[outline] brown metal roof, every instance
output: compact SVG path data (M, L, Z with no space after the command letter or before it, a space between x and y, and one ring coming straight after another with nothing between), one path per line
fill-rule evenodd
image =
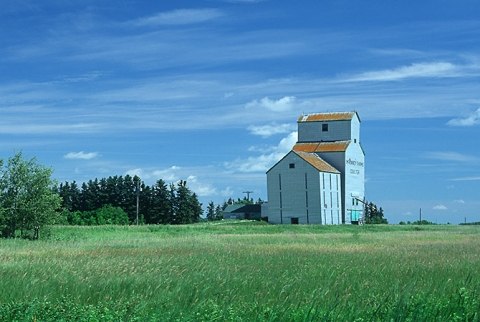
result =
M305 152L309 153L318 152L345 152L349 145L351 141L347 140L347 141L324 142L318 142L300 143L296 143L292 150L299 152Z
M356 114L356 112L331 112L327 113L319 113L305 114L299 117L298 121L296 122L311 122L332 121L336 121L351 120Z
M315 152L315 151L319 144L319 142L315 142L313 143L296 143L293 148L294 151L307 152Z
M294 151L297 155L313 166L318 170L324 172L336 173L340 173L338 170L319 157L319 156L314 153L310 153L304 152Z
M347 139L347 141L323 142L321 142L317 147L315 151L316 152L345 152L349 145L351 141Z

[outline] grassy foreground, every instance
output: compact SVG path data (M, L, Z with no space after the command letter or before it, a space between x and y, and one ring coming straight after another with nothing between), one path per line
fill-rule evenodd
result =
M0 240L0 321L480 321L480 226L273 226L261 223L239 222L223 223L180 226L146 226L54 227L52 239L35 241L15 240Z

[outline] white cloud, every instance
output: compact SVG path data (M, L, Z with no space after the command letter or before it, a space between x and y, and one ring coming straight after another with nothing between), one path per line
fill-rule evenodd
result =
M465 201L461 199L457 200L452 201L455 203L461 204L465 204Z
M161 25L179 25L192 24L199 23L214 19L222 16L223 14L220 10L216 9L210 9L180 9L167 12L162 12L152 16L135 21L135 24L139 26L145 26L152 25L150 26Z
M480 108L475 111L475 112L468 116L464 118L455 118L447 122L447 125L454 126L472 126L480 124Z
M435 210L447 210L447 207L443 205L439 204L441 205L438 205L432 208Z
M452 77L458 72L458 68L453 64L446 62L437 62L433 63L419 63L408 66L404 66L394 69L390 69L377 71L367 72L348 78L344 81L348 82L371 81L393 81L407 78L420 77Z
M79 151L81 152L71 152L65 155L64 154L64 158L69 159L74 159L89 160L95 158L99 156L99 154L98 152L94 152L86 153L83 151Z
M137 175L139 177L143 180L147 180L152 179L156 180L161 179L168 183L175 182L181 179L178 173L181 169L181 167L175 166L169 167L171 168L160 170L156 169L150 170L139 168L129 170L124 173L133 176Z
M220 195L225 197L229 197L233 196L235 192L230 188L232 187L228 187L226 188L220 192Z
M188 188L193 192L197 194L197 196L202 197L218 195L217 189L208 183L204 183L200 182L197 176L191 175L186 175L186 172L190 172L192 170L185 169L178 166L173 166L166 169L158 170L160 169L144 169L140 168L128 170L125 174L133 176L137 175L139 177L144 181L149 182L148 184L154 184L157 180L161 179L168 184L172 183L176 183L182 179L186 181Z
M293 104L295 103L296 98L293 96L286 96L276 101L266 97L260 100L254 100L246 104L246 108L262 108L270 110L276 112L280 112L287 111L293 108Z
M226 168L234 171L241 172L265 172L272 166L280 160L285 154L289 152L297 141L297 132L292 132L286 137L281 140L277 146L268 150L273 150L273 152L254 157L250 157L246 159L238 159L232 162L228 162L224 164Z
M191 175L186 179L187 183L187 187L193 192L197 194L198 196L203 197L208 196L217 195L217 193L216 189L209 184L203 184L199 182L196 176Z
M295 125L293 124L275 124L274 122L274 124L259 126L252 125L247 128L253 135L258 135L264 137L262 138L266 138L276 134L281 134L290 132L295 129Z

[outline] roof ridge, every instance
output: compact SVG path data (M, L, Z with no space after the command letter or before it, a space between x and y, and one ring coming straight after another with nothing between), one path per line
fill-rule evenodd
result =
M336 173L340 173L340 171L338 170L322 158L317 154L316 153L299 151L292 150L292 151L305 161L311 165L319 171L326 172ZM315 160L312 159L314 158Z

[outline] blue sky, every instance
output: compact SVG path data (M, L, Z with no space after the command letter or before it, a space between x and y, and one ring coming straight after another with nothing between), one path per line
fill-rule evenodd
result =
M361 119L361 141L366 153L366 198L384 209L387 218L392 223L417 220L422 208L422 218L438 223L480 221L480 154L477 143L480 132L480 3L476 1L307 1L270 0L122 1L0 0L0 158L6 159L18 150L55 170L54 177L60 181L82 181L116 175L137 174L149 185L158 179L173 182L183 179L205 205L211 200L218 204L229 198L244 198L244 191L253 191L250 197L266 199L266 171L291 149L296 140L296 121L302 113L357 110Z

